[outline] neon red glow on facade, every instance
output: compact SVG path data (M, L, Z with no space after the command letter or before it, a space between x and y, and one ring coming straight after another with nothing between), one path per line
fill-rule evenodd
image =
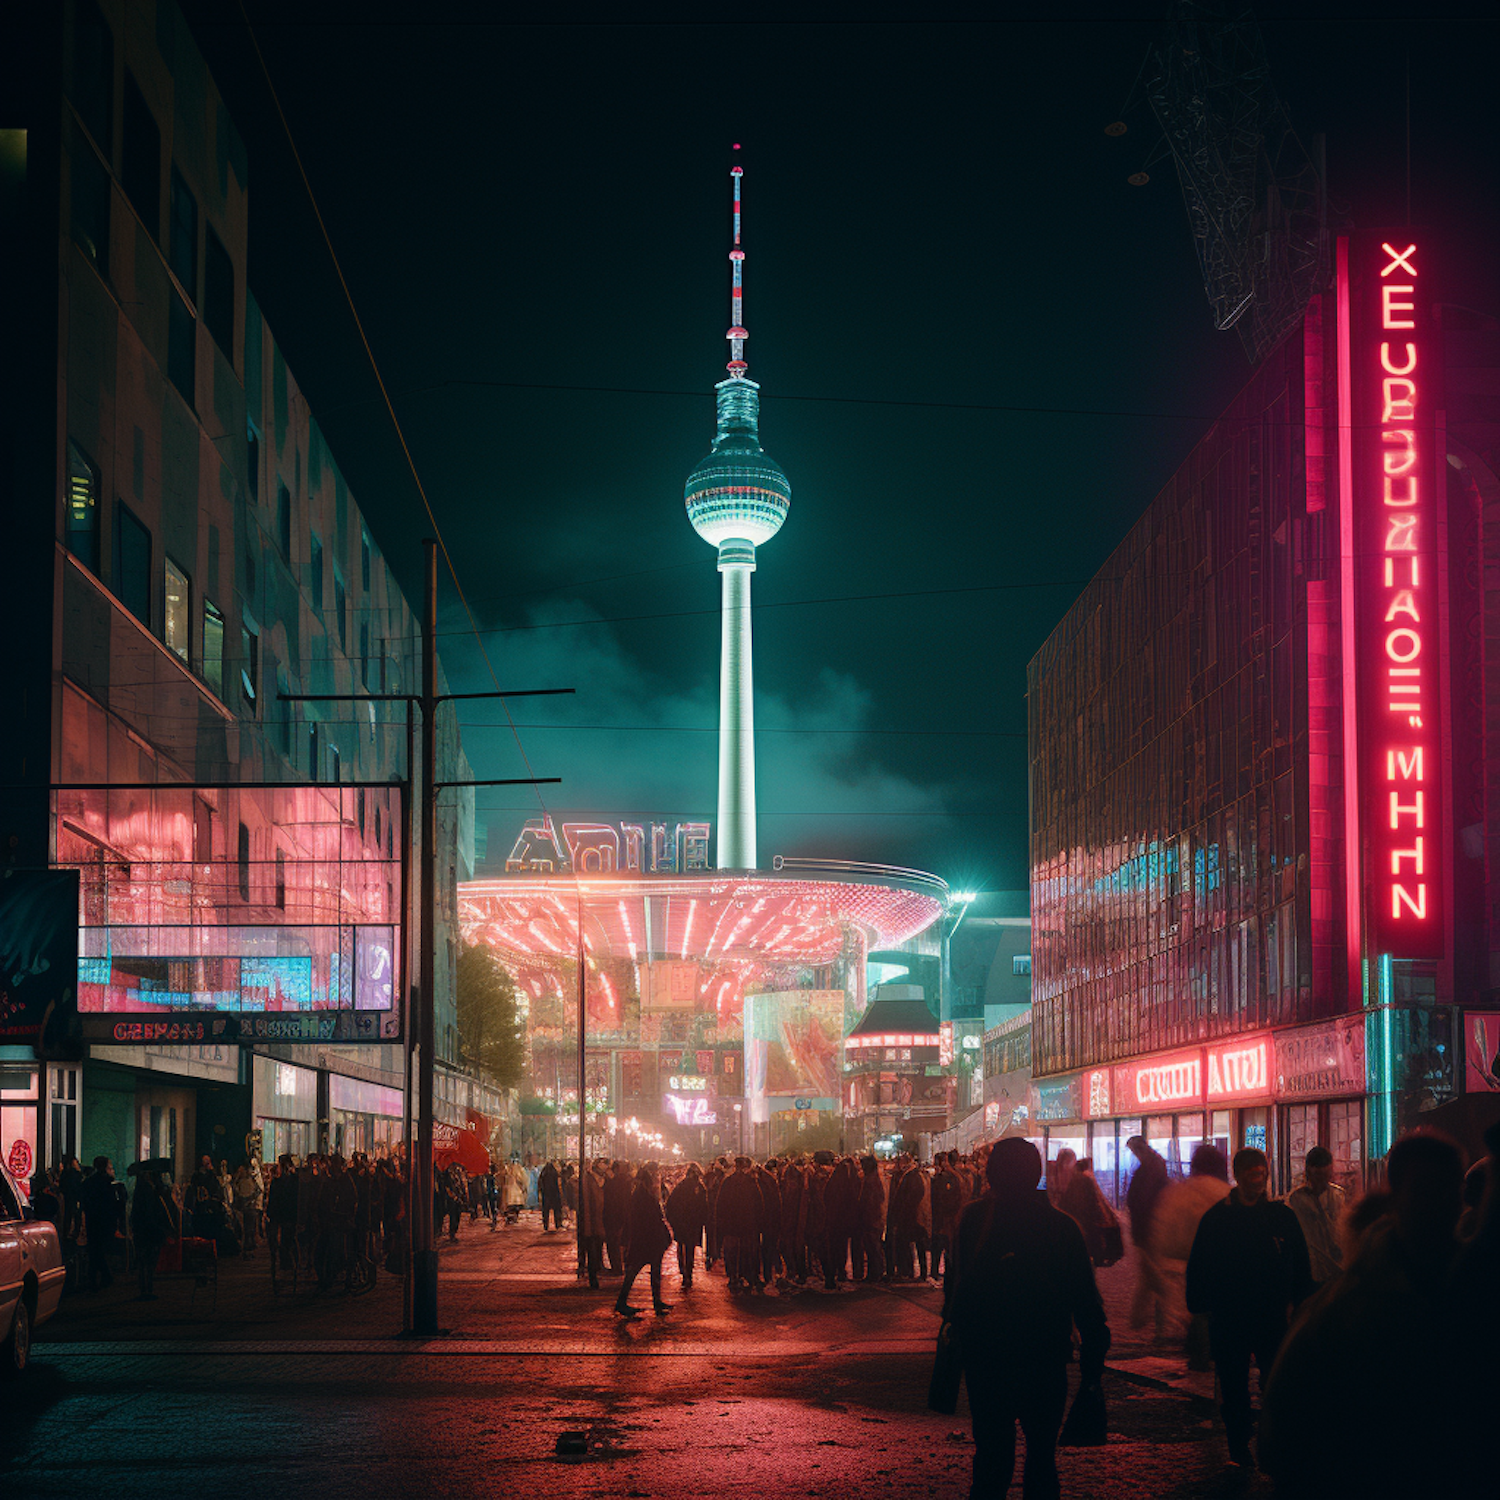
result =
M1359 656L1361 824L1367 928L1372 950L1400 957L1437 957L1443 953L1441 655L1439 628L1438 509L1442 477L1435 440L1435 417L1440 403L1436 352L1429 328L1434 300L1424 278L1427 262L1421 244L1373 235L1352 237L1340 258L1341 306L1347 296L1347 378L1341 369L1341 405L1345 383L1349 392L1350 469L1358 607L1353 643Z

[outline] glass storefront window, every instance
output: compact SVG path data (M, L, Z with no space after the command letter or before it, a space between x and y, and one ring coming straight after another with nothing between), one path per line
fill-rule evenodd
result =
M1233 1123L1232 1112L1228 1110L1218 1110L1211 1112L1210 1129L1212 1143L1224 1154L1227 1162L1232 1157L1232 1145Z
M1113 1122L1103 1122L1090 1125L1090 1153L1095 1178L1104 1194L1113 1201L1118 1201L1116 1178L1118 1165L1115 1126Z
M1286 1162L1288 1179L1284 1186L1288 1191L1303 1182L1306 1153L1318 1143L1318 1104L1287 1106L1283 1115L1286 1134Z
M1047 1137L1048 1150L1044 1180L1050 1187L1057 1158L1062 1150L1071 1149L1076 1159L1089 1155L1086 1127L1077 1126L1060 1129L1049 1129Z
M1363 1172L1363 1100L1337 1101L1328 1105L1328 1137L1326 1142L1333 1156L1333 1179L1351 1195L1360 1190Z
M1180 1158L1182 1175L1190 1174L1193 1151L1203 1142L1204 1116L1200 1113L1179 1115L1177 1119L1177 1150Z
M1143 1134L1143 1121L1138 1118L1128 1118L1117 1121L1118 1154L1116 1191L1118 1201L1123 1202L1129 1183L1138 1165L1135 1155L1127 1149L1127 1143L1132 1137Z
M1174 1117L1165 1115L1147 1118L1144 1134L1149 1145L1166 1160L1169 1174L1173 1176L1181 1176L1181 1165L1177 1158L1174 1124Z
M1242 1144L1246 1147L1251 1147L1264 1151L1268 1151L1268 1110L1263 1107L1241 1110L1241 1126Z

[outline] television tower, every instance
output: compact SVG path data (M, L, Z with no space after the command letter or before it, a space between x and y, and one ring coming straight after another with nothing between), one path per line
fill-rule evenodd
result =
M691 472L685 487L686 515L698 534L717 548L722 584L717 868L754 870L757 861L751 609L751 576L756 566L756 550L779 531L790 505L790 486L780 466L760 448L758 432L758 385L748 379L743 346L749 334L743 325L742 168L736 163L730 170L732 186L731 310L729 378L717 384L717 433L710 451Z

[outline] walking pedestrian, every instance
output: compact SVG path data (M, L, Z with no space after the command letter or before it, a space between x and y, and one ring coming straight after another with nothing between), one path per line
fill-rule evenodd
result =
M267 1192L267 1243L269 1256L279 1259L280 1270L293 1271L298 1219L298 1197L299 1185L293 1158L284 1152L278 1159L278 1171Z
M603 1248L605 1243L605 1191L607 1179L606 1165L601 1158L590 1161L584 1174L580 1199L580 1226L582 1231L585 1267L590 1287L597 1290L602 1267Z
M661 1259L672 1242L672 1234L664 1214L660 1197L658 1169L654 1162L648 1162L640 1168L629 1205L629 1254L624 1279L615 1306L615 1312L628 1320L638 1316L640 1310L628 1304L628 1296L637 1276L643 1268L649 1269L653 1308L658 1316L664 1316L673 1306L662 1299Z
M1289 1313L1312 1291L1307 1248L1296 1214L1285 1204L1267 1197L1269 1166L1265 1153L1248 1146L1234 1155L1235 1186L1226 1197L1203 1213L1186 1267L1186 1302L1190 1312L1208 1317L1210 1346L1216 1369L1231 1464L1249 1470L1255 1466L1250 1444L1253 1430L1248 1371L1253 1357L1265 1383L1287 1328Z
M698 1163L690 1163L683 1178L671 1190L665 1205L666 1218L676 1243L679 1271L684 1289L692 1289L695 1254L702 1240L707 1216L707 1200Z
M604 1228L605 1248L609 1275L622 1275L624 1270L624 1242L627 1230L631 1189L631 1178L629 1164L622 1159L616 1161L604 1185Z
M734 1170L722 1181L718 1198L717 1217L726 1276L731 1292L750 1289L759 1284L759 1247L763 1201L750 1157L736 1157Z
M1157 1338L1165 1336L1170 1321L1168 1289L1162 1275L1152 1235L1157 1202L1170 1179L1165 1161L1140 1135L1127 1140L1127 1147L1138 1163L1127 1190L1126 1205L1130 1220L1132 1242L1136 1250L1136 1279L1130 1314L1130 1326L1136 1330L1144 1328L1149 1318L1154 1320Z
M959 1221L945 1285L943 1320L961 1348L975 1443L971 1500L1003 1500L1014 1470L1017 1422L1026 1441L1023 1500L1055 1500L1060 1491L1055 1449L1064 1411L1074 1326L1081 1337L1080 1370L1084 1386L1099 1386L1111 1337L1082 1233L1072 1219L1052 1207L1039 1187L1043 1163L1035 1145L1020 1137L998 1141L985 1166L991 1194L967 1206Z
M115 1193L112 1163L106 1155L94 1158L93 1172L81 1182L78 1193L84 1224L88 1255L87 1290L92 1293L97 1287L108 1288L114 1281L108 1258L118 1223L118 1206Z
M162 1181L160 1163L140 1163L131 1170L138 1176L132 1199L130 1222L137 1263L139 1287L138 1301L157 1301L154 1289L154 1277L163 1244L177 1231L178 1219L172 1197Z
M1461 1207L1462 1155L1451 1140L1424 1132L1399 1139L1386 1158L1391 1209L1368 1228L1343 1269L1314 1299L1287 1337L1265 1390L1258 1458L1277 1481L1277 1494L1303 1500L1404 1500L1410 1496L1474 1495L1493 1488L1493 1406L1468 1406L1483 1369L1492 1396L1496 1389L1494 1344L1483 1336L1495 1330L1496 1284L1493 1259L1484 1285L1492 1319L1475 1323L1477 1285L1455 1299L1451 1277L1459 1252L1454 1231ZM1466 1444L1484 1452L1484 1477L1459 1473Z
M1342 1264L1340 1229L1346 1206L1346 1195L1342 1187L1332 1181L1333 1157L1328 1148L1317 1144L1308 1150L1304 1164L1304 1182L1289 1194L1286 1201L1297 1217L1307 1243L1313 1282L1317 1287L1333 1279L1338 1274Z
M864 1281L880 1282L887 1279L882 1239L885 1214L885 1190L881 1180L878 1160L869 1154L862 1161L862 1173L857 1202L857 1226L865 1267Z

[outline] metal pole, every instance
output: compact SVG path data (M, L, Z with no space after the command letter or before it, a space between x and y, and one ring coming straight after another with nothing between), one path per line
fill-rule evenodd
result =
M424 539L425 591L423 626L422 731L422 790L420 848L420 922L421 939L418 1008L418 1117L416 1149L412 1167L413 1211L411 1230L413 1274L413 1331L420 1336L437 1335L437 1253L434 1246L434 1170L433 1153L434 1089L436 897L436 619L437 545L433 539Z
M575 1220L579 1268L585 1265L584 1180L586 1160L585 1036L586 1032L586 983L585 950L583 931L583 906L581 892L578 898L578 920L577 965L578 969L577 1006L578 1037L577 1044L578 1086L578 1119L579 1123L577 1205Z
M413 1134L412 1061L416 1020L411 982L410 936L413 930L410 882L410 856L413 839L414 743L412 705L409 700L405 705L405 779L402 791L402 845L401 878L402 941L400 970L401 1000L404 1014L403 1039L403 1138L406 1155L409 1238L414 1218L412 1175L414 1169ZM403 1276L403 1334L413 1332L413 1282L411 1256L407 1253Z

